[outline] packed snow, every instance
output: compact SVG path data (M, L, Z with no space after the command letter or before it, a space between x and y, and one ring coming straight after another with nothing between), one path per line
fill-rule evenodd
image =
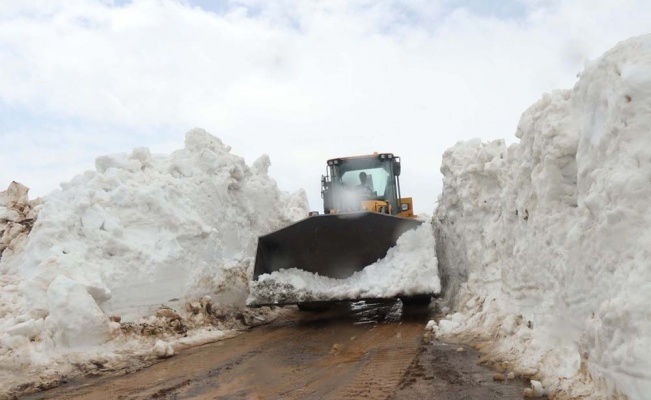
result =
M197 129L187 133L184 148L169 155L153 155L144 147L130 153L98 157L95 171L84 172L41 201L28 202L26 187L14 183L0 196L0 345L0 396L37 377L42 381L34 387L44 387L43 379L57 380L74 373L74 365L110 365L130 354L167 357L184 344L227 337L229 330L264 322L272 311L243 311L251 273L257 237L284 226L307 215L307 200L303 190L291 195L280 191L267 173L271 161L265 154L249 166L216 137Z
M427 294L439 294L441 289L435 251L435 241L431 223L423 223L420 227L406 232L398 238L396 246L389 249L385 257L344 279L335 279L294 268L261 275L251 283L250 295L247 304L264 304L313 302L333 300L346 300L388 298Z
M492 360L541 383L531 388L532 393L547 393L563 398L609 398L648 399L651 392L651 311L648 300L651 278L651 34L622 42L586 67L574 89L547 94L523 114L515 134L521 141L507 147L503 141L459 143L444 153L442 168L444 186L436 216L438 220L437 245L441 275L452 312L432 328L444 339L487 343L482 347Z

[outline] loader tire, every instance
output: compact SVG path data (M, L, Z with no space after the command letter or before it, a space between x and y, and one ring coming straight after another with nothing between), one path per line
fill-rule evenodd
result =
M428 295L418 295L414 296L409 296L401 297L400 299L403 304L403 306L426 306L430 304L432 296Z
M304 312L323 312L329 310L332 306L331 304L323 303L300 303L296 305L300 308L298 309Z

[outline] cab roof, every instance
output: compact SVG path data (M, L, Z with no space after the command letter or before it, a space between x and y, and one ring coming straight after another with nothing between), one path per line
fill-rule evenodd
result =
M380 156L385 156L381 158L387 159L392 159L399 158L398 156L394 156L393 153L382 153L374 152L373 154L365 155L354 156L344 157L340 157L329 159L327 161L329 165L331 161L338 160L351 160L355 159L374 158L380 158L382 157Z

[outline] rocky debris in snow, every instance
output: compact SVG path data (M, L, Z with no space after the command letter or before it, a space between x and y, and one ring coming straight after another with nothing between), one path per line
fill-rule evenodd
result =
M0 260L6 249L14 253L18 244L23 242L31 230L37 217L39 211L42 206L42 200L39 198L29 202L28 195L29 188L19 183L14 181L9 186L5 191L0 192Z
M196 301L192 302L190 302L186 303L186 310L191 313L196 315L197 314L200 312L201 312L202 306L200 302Z
M216 305L202 297L203 301L197 300L187 302L186 307L192 310L181 315L171 308L164 306L158 309L153 316L144 317L132 322L121 322L120 327L122 333L128 336L165 337L165 335L185 335L190 331L205 327L213 327L219 330L241 330L249 327L258 326L269 322L267 316L274 313L269 307L262 307L255 309L244 308L240 306ZM192 305L199 305L199 309L194 309Z
M170 321L177 321L182 319L181 316L172 309L164 306L162 307L156 311L155 315L160 318L165 318L169 320Z

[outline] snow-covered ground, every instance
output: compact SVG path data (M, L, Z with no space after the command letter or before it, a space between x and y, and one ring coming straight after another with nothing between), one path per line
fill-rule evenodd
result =
M442 338L487 343L482 349L501 366L541 381L546 391L565 398L609 398L648 399L651 392L651 309L648 304L651 282L651 35L626 40L586 67L574 89L547 94L523 114L516 135L521 141L506 148L504 141L459 143L443 155L444 186L436 216L439 222L437 249L442 278L453 313L433 328Z
M317 301L386 298L424 294L439 294L441 289L434 245L435 241L431 224L427 221L418 228L404 233L398 240L395 247L390 249L384 258L345 279L334 279L294 268L261 275L257 281L252 282L250 295L246 302L253 304L294 303Z
M271 311L239 311L232 306L244 306L257 237L286 225L307 215L307 200L303 190L291 195L281 192L267 173L270 162L266 154L249 166L218 139L202 130L192 130L186 136L185 148L168 155L153 155L145 148L135 149L132 153L98 157L95 171L87 171L41 201L27 201L27 187L15 184L0 194L0 354L0 395L9 392L17 385L35 381L42 387L77 371L86 372L117 367L131 356L163 357L186 345L228 336L231 329L262 322Z

